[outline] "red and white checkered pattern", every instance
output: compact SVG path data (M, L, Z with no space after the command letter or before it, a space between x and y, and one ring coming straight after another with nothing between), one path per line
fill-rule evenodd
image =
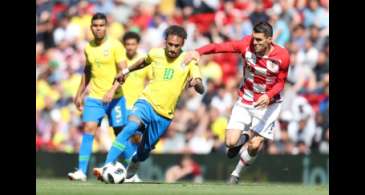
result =
M243 69L244 79L242 87L240 89L239 94L244 104L252 105L262 94L267 94L270 98L270 103L276 102L281 100L280 93L284 87L288 71L290 60L289 54L287 50L275 44L271 44L273 48L267 56L259 57L255 55L252 40L252 36L246 36L242 41L233 41L217 44L209 44L196 50L202 55L214 53L241 53L244 60L244 64Z

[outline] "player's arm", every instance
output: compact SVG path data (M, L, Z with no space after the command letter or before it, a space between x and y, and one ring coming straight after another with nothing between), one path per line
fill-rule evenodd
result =
M264 94L261 96L259 98L254 104L255 107L264 107L268 105L271 101L273 97L274 97L282 91L285 85L286 80L288 72L288 70L290 62L290 58L288 52L287 54L286 52L285 57L282 58L282 62L279 67L279 72L277 76L276 84L265 94Z
M199 94L203 94L205 91L204 84L203 86L202 79L200 78L191 78L189 81L189 87L194 87L195 91L199 93Z
M117 75L116 80L119 81L117 82L122 84L125 80L126 76L131 72L141 69L151 64L151 61L147 60L145 59L147 58L142 58L138 60L134 63L134 64L129 67L125 69Z
M194 87L195 91L199 93L199 94L203 94L205 90L204 87L203 82L202 84L201 73L199 67L196 61L191 61L189 65L191 80L190 78L188 85L190 87Z
M285 62L279 67L279 71L277 79L277 83L275 84L271 90L269 90L267 94L270 99L270 100L275 96L280 93L283 89L285 84L288 72L289 62L289 60L286 61L288 62Z
M220 43L214 43L208 44L197 49L192 51L187 52L187 53L184 59L185 64L189 63L190 61L194 59L198 61L199 61L201 55L213 54L218 53L240 53L244 52L243 49L244 48L250 44L251 40L251 36L246 36L245 38L239 41L231 41Z
M120 86L119 82L116 81L116 79L114 79L112 87L108 91L104 96L102 101L105 103L107 103L111 102L113 97L114 97L114 95ZM117 64L118 72L118 74L122 72L123 72L123 70L127 68L127 62L124 60L120 60L122 61Z
M81 111L82 111L83 108L82 105L85 92L85 90L87 87L90 81L91 75L91 67L89 63L87 63L84 69L84 73L82 76L81 81L76 94L75 96L74 103L78 110Z

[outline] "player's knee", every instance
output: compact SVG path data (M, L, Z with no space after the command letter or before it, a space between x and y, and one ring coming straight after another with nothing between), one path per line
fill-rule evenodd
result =
M95 134L95 132L97 128L97 124L91 123L86 123L84 127L84 132L86 133Z
M262 143L263 143L263 138L261 137L257 137L257 136L255 137L248 142L248 152L249 152L251 156L255 156L258 151L259 150Z
M230 148L235 147L235 145L237 141L228 136L226 136L225 143L226 147Z
M132 143L138 144L141 143L142 139L142 134L138 133L136 133L132 135L130 139L131 139Z
M139 126L143 125L142 124L142 123L138 117L133 115L131 115L128 117L128 121L131 122L133 122L137 124Z

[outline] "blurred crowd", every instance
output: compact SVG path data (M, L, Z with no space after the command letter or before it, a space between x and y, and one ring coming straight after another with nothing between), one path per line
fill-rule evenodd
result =
M274 29L274 42L289 49L291 57L291 63L285 89L282 93L284 100L281 113L275 129L275 139L265 144L264 152L271 154L307 154L317 152L329 154L329 0L89 0L36 0L36 150L41 150L73 153L78 152L82 134L83 125L79 113L72 102L80 81L85 61L83 49L92 36L89 28L92 15L97 12L105 13L108 18L108 35L120 40L125 32L132 31L141 34L140 52L147 53L151 47L164 47L163 32L171 24L183 25L189 34L183 49L192 50L211 42L217 43L229 40L238 40L252 33L252 27L256 22L264 20L270 22ZM177 105L176 116L165 134L157 144L154 153L184 153L205 154L217 152L225 152L224 133L233 105L238 96L237 90L242 80L242 58L235 54L217 54L202 57L200 63L206 89L206 93L200 96L190 89L186 89ZM113 131L108 125L107 120L103 120L100 129L96 134L93 148L93 152L105 152L109 149L114 138Z

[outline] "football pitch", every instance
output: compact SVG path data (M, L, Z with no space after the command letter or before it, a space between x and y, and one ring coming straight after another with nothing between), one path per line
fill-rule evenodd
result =
M187 182L170 184L161 182L128 183L120 184L106 184L93 180L86 182L72 182L66 179L36 179L36 194L39 195L130 195L208 195L220 195L224 194L231 195L306 195L325 195L329 194L328 185L324 186L305 186L298 184L272 183L246 183L244 182L238 185L228 185L223 182L205 182L201 184L195 184Z

